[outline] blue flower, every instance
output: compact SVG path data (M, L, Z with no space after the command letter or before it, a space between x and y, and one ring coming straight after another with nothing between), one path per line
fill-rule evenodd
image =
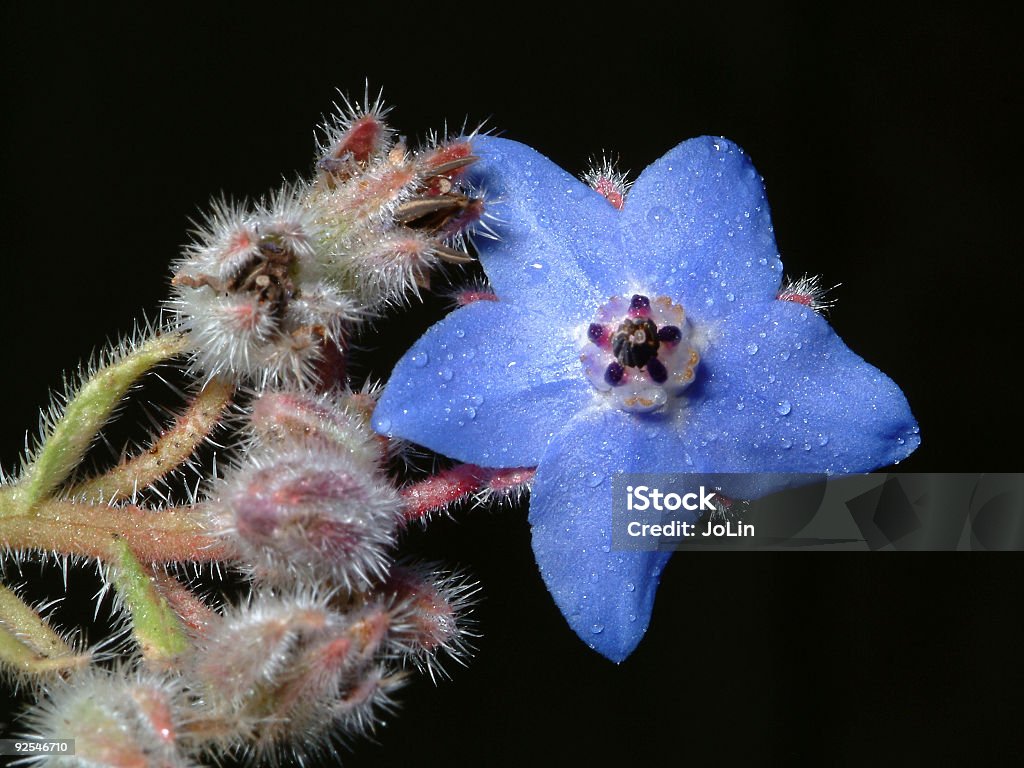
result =
M658 579L670 553L611 551L611 476L618 472L861 472L900 461L919 445L918 429L902 392L890 379L849 350L820 315L798 302L779 300L781 268L762 180L742 149L724 139L704 137L682 143L644 171L633 186L622 210L532 149L511 141L484 136L475 140L475 179L493 200L499 239L480 242L480 259L499 301L474 302L433 325L397 365L373 419L377 431L406 438L454 459L489 467L537 466L529 514L535 557L547 586L570 625L589 646L616 662L628 657L647 629Z

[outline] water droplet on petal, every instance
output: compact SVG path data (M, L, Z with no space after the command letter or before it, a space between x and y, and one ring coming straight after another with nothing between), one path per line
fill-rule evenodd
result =
M648 212L647 217L648 223L660 225L669 221L672 217L672 213L670 209L664 206L653 206Z
M829 440L829 436L824 434L819 434L817 439L819 445L824 446L828 444Z
M589 578L591 582L592 583L596 583L599 581L599 577L598 573L594 572L592 573L591 573Z
M599 634L603 632L604 626L596 622L591 628L592 634Z
M378 425L378 430L382 433L389 434L392 426L390 419L384 418L379 420Z
M784 361L787 361L790 357L790 352L787 350L782 350L779 355L780 359Z
M628 617L629 622L633 623L637 620L637 616L634 614L629 614Z
M726 294L726 297L727 301L732 302L736 299L734 293L730 292Z
M784 416L789 414L792 409L791 403L787 400L783 400L777 404L776 410L779 414Z
M586 480L588 487L596 487L602 483L605 479L605 475L600 472L595 471L590 473Z
M465 331L462 329L458 329L455 331L455 335L459 338L464 338L465 336Z
M424 368L429 362L429 355L425 352L419 352L412 356L411 361L412 365L418 368Z
M625 586L625 587L628 592L632 592L635 591L635 585L631 582L627 582Z
M782 437L780 442L783 448L788 449L792 447L792 440L787 437Z
M454 375L452 369L445 367L439 370L438 375L445 381L451 381Z
M759 346L755 343L752 342L747 344L745 348L748 354L754 355L759 351Z
M545 265L540 262L532 262L525 265L524 269L530 282L536 284L541 283L545 277Z

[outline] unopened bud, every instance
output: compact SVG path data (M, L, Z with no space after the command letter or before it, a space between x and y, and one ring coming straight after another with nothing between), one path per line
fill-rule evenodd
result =
M270 448L249 455L242 466L225 477L218 493L224 529L234 532L238 544L257 577L270 582L289 581L296 576L329 577L348 589L363 587L383 577L388 555L400 517L401 500L395 491L382 478L334 448L310 441Z
M384 107L379 93L375 102L370 104L368 90L362 104L352 102L344 97L345 107L324 126L325 138L321 146L321 157L317 166L332 181L345 181L355 172L388 152L392 144L392 131L383 120L390 109Z
M797 279L787 277L777 295L778 300L796 303L806 307L820 314L824 314L835 305L835 301L827 295L839 285L824 289L820 276L805 275Z
M584 173L582 178L585 183L604 197L617 209L622 209L631 183L628 181L627 174L619 171L614 162L603 155L600 160L592 159L590 168Z
M346 407L341 401L341 396L331 393L318 395L304 390L274 390L265 392L253 402L249 425L263 444L273 445L306 440L321 442L327 446L334 446L355 463L370 471L377 469L383 460L384 448L379 437L369 427L365 415Z
M470 616L478 586L463 576L428 567L393 566L383 592L390 596L393 616L390 639L396 652L412 663L416 668L427 671L433 679L437 673L444 674L439 657L446 655L462 665L471 652L470 638L474 636Z
M220 732L210 742L225 753L243 744L257 757L268 757L274 763L281 754L290 751L300 758L315 753L340 730L359 731L372 726L391 686L381 684L389 677L380 669L376 655L390 619L384 612L361 611L352 616L330 608L330 593L283 593L276 595L260 594L245 605L227 610L220 624L197 649L191 674L201 687L204 720L220 725Z
M195 765L178 749L185 718L184 697L179 683L159 676L93 667L49 688L46 698L29 711L27 718L31 736L41 740L74 739L74 758L57 753L36 755L36 759L43 764L106 766L113 768L185 768Z

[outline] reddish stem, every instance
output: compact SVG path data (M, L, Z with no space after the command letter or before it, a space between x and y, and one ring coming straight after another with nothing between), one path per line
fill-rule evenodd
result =
M110 555L109 545L112 540L124 539L139 562L205 562L234 559L238 557L226 540L211 536L206 531L206 516L200 506L153 511L130 505L117 507L62 500L49 500L40 504L29 514L4 516L0 522L0 546L13 550L40 550L105 559Z
M406 502L405 515L407 521L424 519L432 512L441 510L472 495L483 493L508 494L527 489L536 472L534 468L489 469L470 464L462 464L404 488L402 494Z

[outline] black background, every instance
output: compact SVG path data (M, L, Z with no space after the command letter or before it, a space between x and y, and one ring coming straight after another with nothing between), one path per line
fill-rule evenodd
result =
M1020 100L1019 19L935 8L910 14L890 5L740 9L712 3L663 13L622 5L612 14L550 6L544 13L469 4L399 6L334 2L323 7L227 5L195 14L145 7L97 11L39 3L9 3L0 12L3 77L1 234L3 368L0 459L10 471L51 387L105 339L116 337L165 296L169 263L185 240L188 223L214 195L255 196L311 167L314 127L336 98L335 88L361 96L364 80L384 89L395 127L414 138L442 125L481 121L537 148L566 168L582 171L590 155L611 149L634 174L688 136L720 133L745 146L765 180L786 272L822 274L826 284L842 283L830 321L847 343L902 386L921 425L923 444L901 467L921 471L1019 471L1019 383L1009 367L1020 353L1019 164L1013 109ZM633 657L617 667L586 649L565 625L535 572L524 509L464 512L408 542L427 555L466 566L483 584L478 656L438 688L420 679L402 693L403 708L378 735L379 744L356 741L345 765L645 764L661 759L788 764L799 758L838 764L1004 761L1021 752L1024 559L1018 554L694 554L675 558L665 571L649 633Z

